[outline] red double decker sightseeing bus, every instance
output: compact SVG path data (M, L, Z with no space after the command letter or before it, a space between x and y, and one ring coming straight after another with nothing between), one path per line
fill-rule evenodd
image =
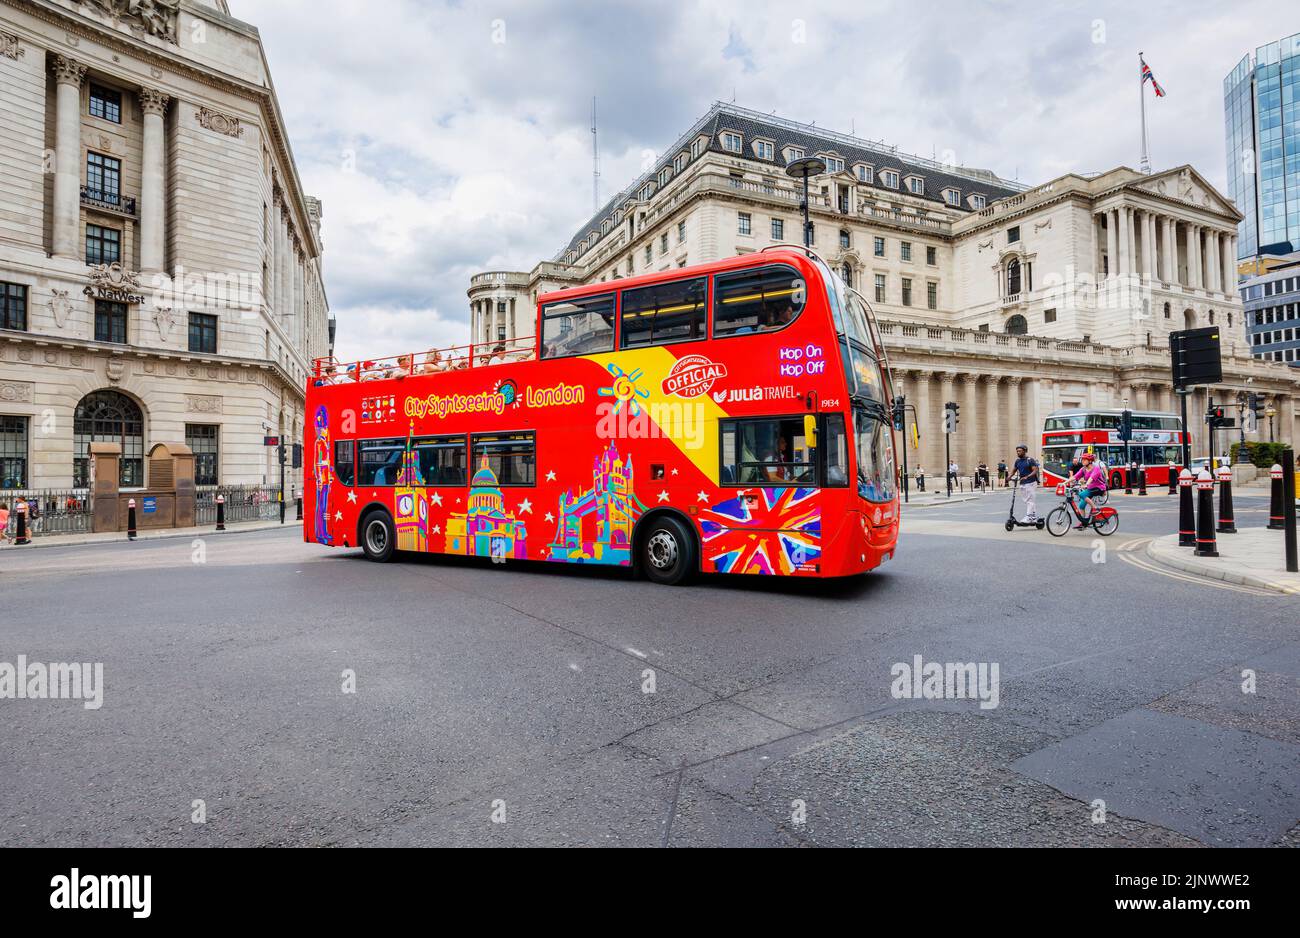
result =
M1093 452L1106 470L1109 487L1118 488L1127 485L1130 464L1135 463L1145 471L1148 486L1168 486L1170 463L1178 472L1182 469L1184 433L1181 417L1171 413L1131 411L1132 437L1126 446L1121 434L1122 410L1096 410L1074 409L1054 412L1045 419L1042 442L1043 466L1047 483L1056 484L1066 479L1073 459L1086 451Z
M657 582L677 583L696 572L835 577L867 572L893 556L898 538L899 512L887 361L870 308L813 253L782 247L699 266L560 291L538 298L537 337L350 364L318 360L307 393L312 478L305 494L305 540L332 546L358 546L376 562L409 551L571 563L630 565Z

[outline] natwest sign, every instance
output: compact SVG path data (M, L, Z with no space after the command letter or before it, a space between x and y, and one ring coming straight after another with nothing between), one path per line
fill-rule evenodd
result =
M689 355L677 361L668 375L662 382L662 393L688 398L693 398L701 396L709 391L717 380L727 376L727 370L724 364L717 363L702 355Z

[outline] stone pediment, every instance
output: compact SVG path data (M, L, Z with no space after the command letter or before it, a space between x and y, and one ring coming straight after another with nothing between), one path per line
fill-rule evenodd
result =
M1147 191L1204 209L1236 217L1241 217L1234 203L1221 194L1192 167L1185 166L1155 175L1132 185L1135 189Z

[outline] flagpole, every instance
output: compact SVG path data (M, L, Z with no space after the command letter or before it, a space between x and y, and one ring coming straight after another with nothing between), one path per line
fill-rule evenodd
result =
M1149 147L1146 116L1145 111L1145 82L1143 53L1139 51L1139 87L1141 122L1141 172L1147 175L1151 175L1151 168L1149 156Z

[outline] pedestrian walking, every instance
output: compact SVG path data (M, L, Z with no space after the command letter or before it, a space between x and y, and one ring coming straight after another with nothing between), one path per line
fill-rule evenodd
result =
M985 462L981 461L977 468L977 476L978 484L982 490L989 487L990 477L990 471L988 466Z
M925 492L925 471L922 466L918 466L916 470L915 477L919 493L920 492Z
M7 543L12 543L13 539L9 532L9 524L11 514L7 503L0 501L0 535Z
M1016 447L1017 456L1013 468L1013 473L1010 483L1019 485L1019 493L1026 512L1022 524L1032 524L1036 522L1036 493L1040 480L1038 461L1029 456L1027 445L1022 444Z
M997 466L998 477L1000 487L1007 487L1007 472L1008 468L1004 459L1000 459Z

